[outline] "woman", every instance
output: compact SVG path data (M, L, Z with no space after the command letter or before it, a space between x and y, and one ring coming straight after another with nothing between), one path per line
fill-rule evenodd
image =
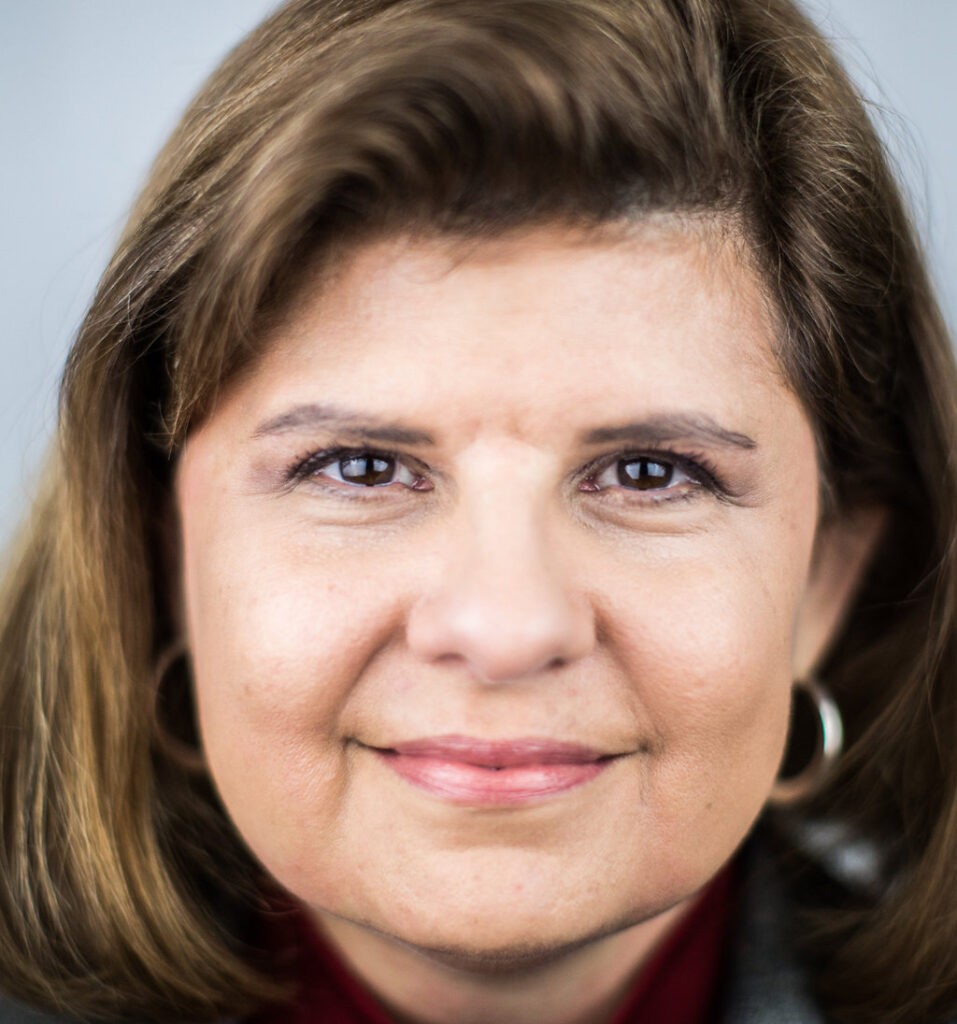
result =
M2 618L3 972L7 1020L34 1020L22 1002L69 1019L323 1021L939 1021L957 1013L953 727L955 367L908 223L861 105L825 44L786 0L349 0L295 0L248 38L203 89L159 159L72 351L63 384L59 446L6 587Z

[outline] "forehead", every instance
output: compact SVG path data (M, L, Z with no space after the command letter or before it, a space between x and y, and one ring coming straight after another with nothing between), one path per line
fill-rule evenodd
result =
M567 416L616 403L623 415L704 400L716 416L735 411L745 393L772 395L787 391L776 361L774 319L765 289L735 235L706 223L664 217L599 231L550 226L479 240L400 236L368 242L350 249L309 278L264 339L263 354L241 385L245 405L267 406L317 400L326 388L385 413L407 414L442 404L461 423L491 403L533 417L536 408L564 402Z

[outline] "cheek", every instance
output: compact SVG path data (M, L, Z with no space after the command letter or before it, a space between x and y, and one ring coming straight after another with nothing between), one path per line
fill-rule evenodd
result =
M186 606L191 645L205 698L241 701L268 715L273 707L290 714L321 697L333 704L338 695L337 681L368 656L369 648L392 628L392 617L385 596L390 592L375 576L357 569L354 556L327 550L322 546L271 543L267 533L226 530L232 536L255 536L255 543L218 545L215 539L192 552L186 544Z
M706 558L683 549L657 559L644 559L641 575L617 573L618 584L609 588L602 618L640 713L647 720L654 747L646 784L646 802L655 808L654 827L672 839L684 836L686 850L705 846L690 837L725 833L733 846L735 833L740 838L762 807L778 767L787 732L790 687L791 637L803 570L801 553L769 538L767 550L755 549L753 533L748 542L709 549Z
M356 556L335 547L294 545L270 535L269 530L225 529L226 517L217 517L218 530L203 529L201 523L184 523L184 581L186 615L201 732L209 766L223 798L244 834L256 836L263 824L243 821L245 812L275 816L270 825L285 831L295 827L295 808L335 806L334 792L344 785L344 747L350 698L365 666L395 633L397 621L395 591L373 573L358 571ZM237 536L256 537L255 543L234 544Z

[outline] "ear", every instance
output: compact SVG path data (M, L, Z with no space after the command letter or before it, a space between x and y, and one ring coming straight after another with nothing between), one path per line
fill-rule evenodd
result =
M882 507L868 507L854 510L819 525L810 567L807 586L797 615L792 658L794 678L806 678L819 665L831 643L836 637L878 543L887 519L887 511Z

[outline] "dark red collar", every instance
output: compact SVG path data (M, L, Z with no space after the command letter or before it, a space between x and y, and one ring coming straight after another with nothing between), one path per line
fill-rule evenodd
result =
M670 1024L713 1024L720 1019L723 974L726 963L726 951L733 900L733 868L729 867L720 873L703 892L696 904L640 972L612 1024L643 1024L666 1021Z

